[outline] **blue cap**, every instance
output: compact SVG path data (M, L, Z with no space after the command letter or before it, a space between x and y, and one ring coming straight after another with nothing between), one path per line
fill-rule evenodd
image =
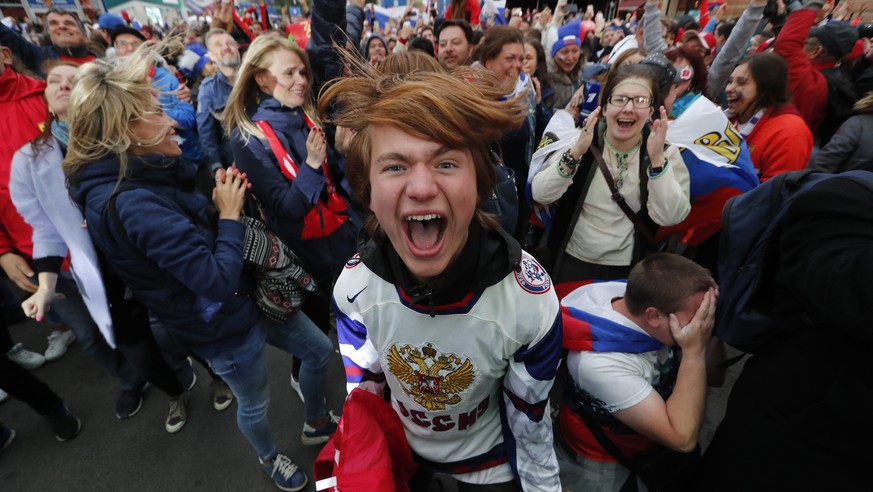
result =
M103 13L98 18L98 24L101 29L109 30L110 31L118 27L127 26L127 24L122 17L115 14L107 13Z
M581 40L580 36L581 28L581 23L577 21L566 24L559 29L558 30L558 39L552 47L551 53L553 58L561 48L573 44L581 47Z

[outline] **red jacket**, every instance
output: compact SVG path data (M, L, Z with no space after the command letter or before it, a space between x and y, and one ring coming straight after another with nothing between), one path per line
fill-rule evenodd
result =
M824 117L827 100L828 86L825 77L821 74L820 70L833 67L835 63L813 63L802 50L815 19L817 12L809 9L799 9L791 14L774 42L774 51L785 59L788 65L789 89L793 97L793 102L802 118L813 132L817 129Z
M4 140L0 148L0 255L13 251L24 255L29 260L32 255L32 229L17 212L10 197L9 186L12 158L15 152L26 143L35 138L43 129L46 118L46 107L43 96L45 83L17 73L7 67L0 76L0 134Z
M802 170L806 168L811 156L813 145L813 137L809 128L793 106L787 105L775 108L769 108L750 134L746 139L756 171L762 183L777 175L785 172Z
M471 26L479 26L481 9L479 2L476 0L467 0L465 7L466 14L464 20L467 20ZM445 19L452 19L452 6L450 1L444 15Z

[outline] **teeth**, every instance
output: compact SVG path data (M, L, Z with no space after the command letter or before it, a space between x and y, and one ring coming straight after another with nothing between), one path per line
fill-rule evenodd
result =
M440 218L443 218L439 215L435 214L428 214L426 215L416 215L408 216L406 220L409 221L423 221L432 220Z

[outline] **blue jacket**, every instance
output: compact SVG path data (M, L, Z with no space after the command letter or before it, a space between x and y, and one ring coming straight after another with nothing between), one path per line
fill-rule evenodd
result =
M158 98L165 112L179 124L175 132L185 140L180 146L182 149L184 158L198 165L203 161L203 157L198 140L195 114L193 106L186 102L179 101L174 93L179 87L179 82L175 75L160 67L155 67L155 73L152 79L152 87L158 91Z
M216 71L216 74L203 80L199 89L198 102L198 110L196 116L200 145L202 151L204 155L204 162L214 170L218 164L227 168L233 161L233 157L229 139L226 137L220 121L216 118L225 108L232 86L220 71Z
M302 108L289 109L270 96L261 93L261 104L252 117L252 121L267 121L299 168L297 177L292 181L287 180L278 167L278 161L267 142L253 137L245 144L238 128L231 133L231 145L237 167L246 173L252 185L252 190L265 212L267 225L299 256L308 272L325 285L331 285L323 282L338 275L344 264L356 251L356 236L362 225L347 201L348 187L344 175L344 159L330 147L328 157L332 178L340 194L345 196L348 211L351 216L340 228L327 237L305 240L301 239L305 215L325 193L326 180L321 169L314 170L304 163L307 157L306 142L310 130L304 122Z
M342 76L344 66L334 46L346 46L346 41L351 41L356 50L360 42L363 18L363 11L359 16L354 13L354 8L347 12L345 0L321 0L317 2L311 2L311 35L306 47L306 51L312 66L314 82L312 89L316 95L326 82ZM359 23L354 19L360 19Z
M117 185L119 165L117 157L109 157L86 166L72 184L71 196L83 209L91 239L118 275L152 314L173 328L177 339L203 357L208 358L232 349L240 344L260 318L255 301L237 292L249 292L253 281L244 273L242 252L245 230L243 223L231 220L219 220L215 229L211 226L207 200L195 191L193 169L158 155L129 158L130 177L123 182L114 204L123 230L106 207Z

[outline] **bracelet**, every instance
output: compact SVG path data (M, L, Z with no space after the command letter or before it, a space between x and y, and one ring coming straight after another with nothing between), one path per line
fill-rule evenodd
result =
M571 149L568 148L562 155L559 163L562 165L566 165L569 168L574 170L580 163L581 159L573 159Z
M572 155L570 149L567 149L559 161L557 167L558 174L562 177L568 179L572 178L575 174L579 161L572 158ZM565 164L571 171L568 173L564 171Z
M664 172L667 168L669 163L665 157L663 164L660 167L656 168L651 165L649 167L648 173L650 177L655 178L660 177Z

